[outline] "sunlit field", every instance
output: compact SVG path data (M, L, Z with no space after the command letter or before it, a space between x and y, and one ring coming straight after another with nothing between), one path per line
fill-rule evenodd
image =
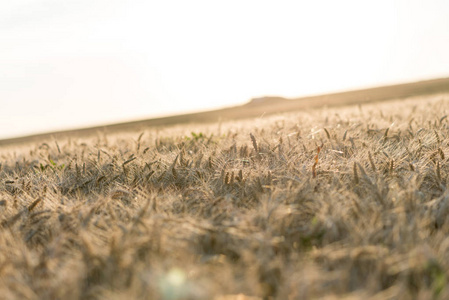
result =
M67 137L0 147L0 299L213 299L217 300L286 299L449 299L449 222L448 161L449 151L448 94L376 103L333 108L318 108L236 121L153 128L107 134L100 132L89 137Z

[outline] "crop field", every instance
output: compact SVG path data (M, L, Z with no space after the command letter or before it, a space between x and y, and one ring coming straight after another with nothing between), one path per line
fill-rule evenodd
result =
M138 129L108 134L100 131L92 136L51 139L0 147L0 299L149 299L172 300L190 299L219 300L296 299L449 299L449 119L449 95L442 94L335 108L304 109L300 111L227 122Z

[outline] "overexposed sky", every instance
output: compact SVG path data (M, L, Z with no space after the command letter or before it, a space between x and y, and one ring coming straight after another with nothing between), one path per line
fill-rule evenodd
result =
M365 1L356 0L300 1L229 0L225 1L203 0L146 0L15 0L0 2L0 139L42 132L110 123L198 110L203 110L244 103L251 98L266 95L293 97L380 85L449 76L449 0L387 0Z

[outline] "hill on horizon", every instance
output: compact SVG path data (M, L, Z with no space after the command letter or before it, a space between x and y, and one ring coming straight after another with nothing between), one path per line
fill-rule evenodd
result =
M244 105L203 112L185 114L134 121L123 123L110 124L85 128L52 132L19 137L0 140L0 146L51 137L70 135L76 136L91 135L99 131L106 131L111 132L133 130L150 126L168 126L177 124L196 123L215 122L236 119L248 118L279 113L305 109L309 109L326 106L332 107L358 103L367 103L386 100L441 93L449 93L449 77L401 84L390 85L364 89L295 98L286 98L279 96L266 96L254 98Z

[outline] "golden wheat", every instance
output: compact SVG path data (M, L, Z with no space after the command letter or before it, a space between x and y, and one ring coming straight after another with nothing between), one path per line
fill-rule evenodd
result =
M177 126L157 129L137 127L135 131L108 135L102 132L90 137L46 140L38 144L11 145L0 148L0 299L286 299L449 299L449 203L448 180L449 125L447 119L449 97L445 95L373 104L329 109L317 109L246 120L204 125Z

